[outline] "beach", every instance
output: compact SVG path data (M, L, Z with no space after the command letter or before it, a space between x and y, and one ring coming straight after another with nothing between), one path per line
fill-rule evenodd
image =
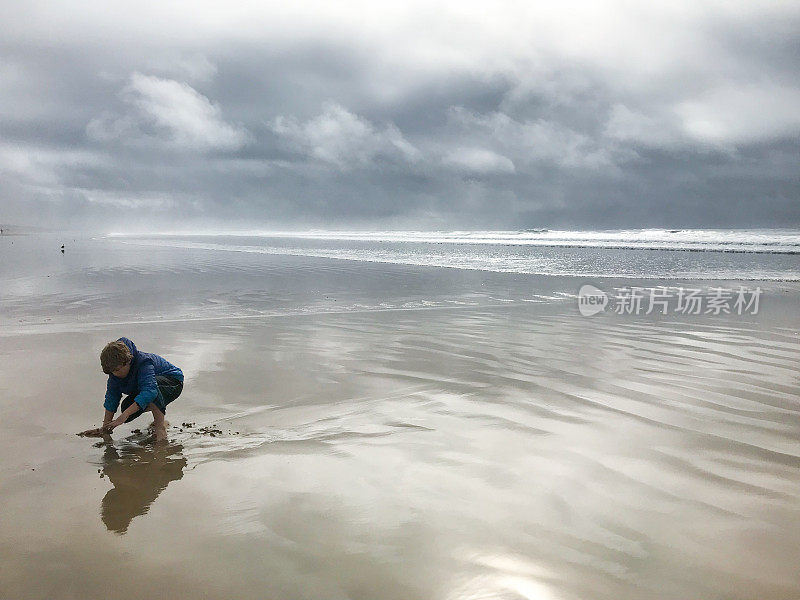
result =
M795 255L669 248L628 248L616 239L601 248L563 246L531 259L531 251L442 246L397 246L372 240L304 242L162 238L158 239L41 235L0 238L0 391L0 502L0 595L9 598L136 598L165 595L176 598L440 599L529 598L552 600L587 599L784 598L800 596L800 380L800 292ZM105 344L122 336L180 366L186 376L183 394L167 409L169 443L154 445L146 416L115 431L109 440L76 437L75 433L100 424L105 383L98 356ZM578 309L579 287L589 283L613 296L623 289L668 287L672 302L679 289L759 289L759 308L685 314L656 310L638 313L606 310L586 317ZM437 256L425 264L413 256Z

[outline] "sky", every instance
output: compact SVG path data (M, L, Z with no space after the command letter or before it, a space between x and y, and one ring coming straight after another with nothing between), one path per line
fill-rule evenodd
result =
M659 0L392 2L161 2L146 6L111 0L58 2L0 0L0 222L53 228L128 231L326 229L471 229L681 227L800 227L800 2Z

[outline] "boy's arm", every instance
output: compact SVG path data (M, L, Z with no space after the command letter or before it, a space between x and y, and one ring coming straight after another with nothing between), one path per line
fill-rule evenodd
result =
M109 376L107 383L107 390L105 395L103 424L100 428L92 429L82 432L77 435L85 435L94 436L111 431L114 428L110 426L117 408L118 408L122 393L117 382Z
M78 433L77 435L82 436L89 436L93 437L102 435L111 431L114 427L109 427L113 419L114 413L107 410L104 411L103 425L99 428L91 429Z
M111 413L112 418L118 407L121 399L122 393L118 383L112 376L108 376L107 389L105 396L104 405L105 410Z
M127 419L130 416L140 409L139 405L134 401L125 411L123 411L117 419L110 420L106 423L105 419L102 429L105 431L113 431L114 428L124 423ZM109 416L108 410L105 416ZM113 412L110 415L113 419Z
M145 410L151 401L155 399L158 393L157 382L155 378L155 370L152 363L146 362L140 366L138 375L139 391L132 404L115 419L104 425L104 429L111 430L115 427L125 423L128 417L140 410Z
M155 366L149 361L141 364L138 373L138 382L139 392L134 399L135 404L144 411L151 402L156 399L158 392L157 381L155 377Z

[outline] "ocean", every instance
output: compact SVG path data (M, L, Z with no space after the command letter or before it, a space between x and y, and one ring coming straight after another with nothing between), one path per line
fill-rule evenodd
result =
M502 231L417 231L333 232L317 231L295 232L263 232L138 235L110 234L114 238L131 243L173 247L318 257L351 260L529 274L586 277L623 277L665 279L703 279L776 280L797 281L800 277L800 230L670 230L648 229L609 231L558 231L544 230Z

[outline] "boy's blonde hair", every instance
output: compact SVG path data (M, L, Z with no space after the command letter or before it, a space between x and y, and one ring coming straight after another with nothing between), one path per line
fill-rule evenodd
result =
M100 358L102 370L106 374L110 374L115 370L127 364L132 360L132 354L129 348L124 342L118 340L108 343L101 352Z

